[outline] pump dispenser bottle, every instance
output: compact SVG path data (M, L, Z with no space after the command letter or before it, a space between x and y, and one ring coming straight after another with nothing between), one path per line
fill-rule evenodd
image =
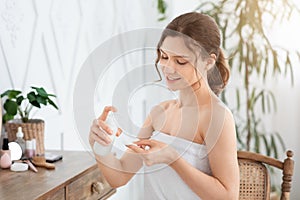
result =
M106 146L100 144L96 142L94 144L94 152L99 155L101 156L105 156L109 154L111 152L113 145L116 134L118 130L118 129L114 122L112 113L109 113L109 114L105 122L110 128L113 132L113 135L107 134L110 139L111 139L111 143Z

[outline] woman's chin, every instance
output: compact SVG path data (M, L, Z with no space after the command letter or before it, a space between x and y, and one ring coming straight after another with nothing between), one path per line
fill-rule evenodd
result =
M178 91L180 89L177 87L172 86L174 87L171 86L168 86L168 89L172 91Z
M183 90L189 88L193 88L189 85L183 85L177 86L171 85L167 85L168 89L172 91L178 91Z

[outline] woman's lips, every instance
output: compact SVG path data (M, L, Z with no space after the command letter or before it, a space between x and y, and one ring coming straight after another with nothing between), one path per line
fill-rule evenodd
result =
M182 78L180 78L166 77L167 81L173 83L171 82L175 82L181 79Z

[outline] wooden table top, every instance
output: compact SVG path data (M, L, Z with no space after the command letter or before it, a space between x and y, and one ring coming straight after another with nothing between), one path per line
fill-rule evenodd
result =
M15 199L36 199L41 195L46 193L50 191L57 190L75 180L77 176L79 176L87 170L89 171L93 170L97 167L96 162L92 155L88 152L84 152L64 151L65 152L52 151L51 153L59 154L63 155L63 159L54 163L56 168L53 170L49 170L42 168L37 168L38 172L36 173L30 170L23 172L14 172L9 169L0 169L0 200Z

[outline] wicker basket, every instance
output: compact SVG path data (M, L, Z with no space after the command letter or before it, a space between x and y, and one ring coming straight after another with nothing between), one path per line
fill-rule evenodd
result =
M15 141L16 139L16 135L17 131L20 126L22 127L22 131L24 134L24 140L27 140L36 139L36 154L41 155L45 154L44 141L44 121L39 119L32 119L27 122L28 123L24 123L19 119L14 119L16 120L11 120L5 123L5 129L6 129L9 141Z

